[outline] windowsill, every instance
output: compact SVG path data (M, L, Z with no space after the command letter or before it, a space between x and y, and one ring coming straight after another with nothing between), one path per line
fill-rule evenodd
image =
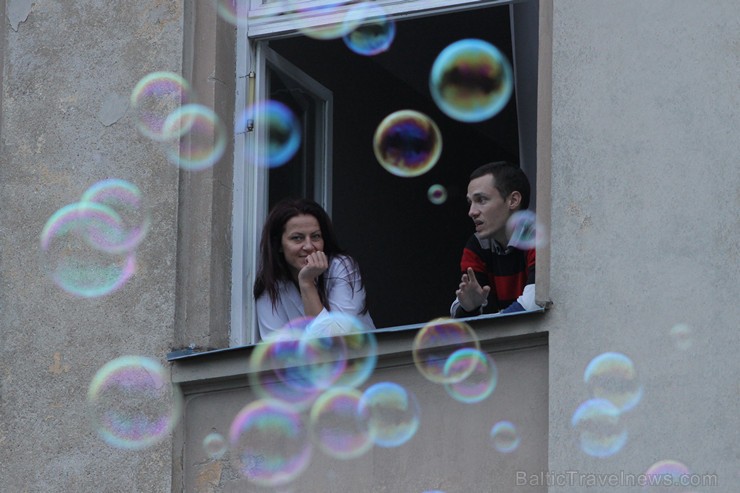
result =
M197 352L189 349L170 352L166 359L172 363L172 381L179 384L196 385L222 380L238 379L237 383L241 385L247 382L241 378L248 373L247 363L256 344ZM538 310L504 314L490 314L459 319L466 322L475 330L482 347L496 346L497 350L517 349L531 345L541 345L548 336L541 317L547 310L543 308ZM423 327L427 323L421 323L381 329L373 331L377 340L379 367L384 360L389 364L402 360L409 360L413 341L419 328Z

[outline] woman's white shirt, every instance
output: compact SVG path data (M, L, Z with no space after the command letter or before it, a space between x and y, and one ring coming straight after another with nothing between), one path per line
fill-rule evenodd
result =
M330 312L338 312L354 316L361 322L365 330L373 330L375 326L368 312L360 314L365 304L366 292L361 286L360 275L351 258L344 256L334 256L331 261L329 267L324 275L325 288L329 307L329 312L325 307L316 319L326 316ZM259 327L260 335L263 340L271 334L281 329L290 321L305 316L304 308L299 289L293 282L280 281L278 287L278 300L274 309L268 293L264 292L256 301L257 318Z

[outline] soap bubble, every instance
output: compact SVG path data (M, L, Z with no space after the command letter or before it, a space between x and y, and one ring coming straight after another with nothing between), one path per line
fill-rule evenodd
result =
M445 378L450 378L451 375L468 374L463 378L454 382L444 384L446 392L457 401L465 403L477 403L491 395L497 385L498 377L498 370L492 357L482 351L470 348L464 348L456 351L447 359L443 371Z
M188 104L172 112L166 119L163 125L163 133L170 137L169 144L166 148L166 154L169 161L182 169L193 171L203 170L212 166L222 157L226 147L226 129L218 115L211 109L205 106L197 104Z
M153 140L161 142L167 141L173 138L163 129L164 123L168 116L183 105L191 102L192 98L190 84L182 77L176 73L159 71L151 73L139 80L132 92L130 100L131 107L134 111L138 130L145 136Z
M342 374L346 366L347 350L343 335L324 335L318 336L306 331L298 344L298 358L305 363L299 369L302 375L301 381L312 387L320 389L326 389L336 382Z
M165 370L158 362L150 358L138 356L123 356L107 363L96 373L88 389L87 400L93 427L101 438L109 445L122 449L139 450L152 446L163 439L172 431L182 412L182 396L178 388L171 383Z
M357 387L366 381L374 369L377 359L377 343L375 335L367 329L357 317L339 312L330 312L314 319L306 326L304 338L322 338L331 336L330 339L340 339L344 364L342 373L334 383L338 386L347 387ZM333 344L339 348L338 341ZM338 355L335 360L339 359Z
M441 155L442 147L442 137L438 127L431 118L420 112L412 110L401 110L386 116L376 130L373 142L373 149L377 160L388 172L401 177L413 177L422 175L433 168Z
M422 375L429 380L436 383L453 383L461 381L475 370L474 359L462 359L461 363L468 363L468 368L463 364L457 364L449 370L446 376L444 369L449 357L459 350L466 348L480 350L480 344L472 328L464 322L445 318L439 318L431 321L418 331L412 345L412 353L415 365Z
M294 10L300 26L298 30L305 35L313 39L322 40L338 39L355 29L363 19L364 8L361 4L352 6L353 0L338 0L326 4L308 7L299 7ZM285 1L284 4L294 4L295 2Z
M605 399L591 399L581 404L572 417L571 424L578 436L581 449L588 455L596 457L608 457L620 451L627 440L627 432L621 422L619 409L612 403Z
M343 40L350 50L358 54L366 56L373 56L386 51L389 49L395 37L396 28L395 22L387 17L383 9L380 6L370 5L364 14L364 22L354 30L344 35Z
M367 422L359 418L358 407L362 394L355 389L337 387L327 391L318 398L311 409L310 418L311 430L316 444L328 455L342 460L355 458L361 456L372 448L373 442L370 436Z
M124 223L119 214L108 206L93 202L80 202L67 205L54 213L47 221L42 231L40 239L42 268L55 284L72 295L87 298L105 296L119 289L134 275L136 267L134 251L124 251L116 254L105 251L101 246L116 242L126 236Z
M273 100L267 100L247 107L242 114L237 125L237 132L244 132L251 121L257 127L264 129L266 141L264 149L260 149L255 165L264 167L275 168L283 165L292 159L300 147L302 136L301 124L291 109L283 103Z
M132 183L121 179L107 179L96 183L87 189L81 197L80 202L95 202L109 207L115 211L121 219L121 228L106 229L110 234L94 236L96 247L108 253L121 253L133 250L142 242L148 231L151 223L151 216L140 189Z
M300 340L303 333L298 331L288 330L282 330L256 346L253 351L249 361L249 379L255 393L262 398L278 400L291 405L295 409L302 410L307 409L322 391L307 376L303 366L311 362L309 353L300 351Z
M428 198L430 202L436 205L440 205L446 202L447 198L447 190L443 185L439 184L435 184L430 186L428 190Z
M215 460L221 459L225 453L228 447L225 438L218 432L209 433L204 439L203 446L204 450L208 458Z
M509 244L521 250L530 250L544 246L546 243L546 235L544 226L537 220L534 212L527 210L520 210L513 213L507 221L506 228L508 234L510 238Z
M680 351L687 351L693 344L693 332L690 326L684 323L680 323L673 326L670 330L670 337L674 345L674 347Z
M360 419L368 423L369 431L373 441L376 445L387 448L400 446L412 438L419 427L420 409L415 395L397 384L389 382L381 382L371 386L363 393L358 406L358 411Z
M286 484L297 478L308 466L312 453L312 448L307 429L300 414L285 404L274 400L257 400L244 407L235 417L230 428L229 441L241 473L249 480L261 486L273 487Z
M513 89L513 73L510 63L504 54L488 42L478 39L464 39L451 44L440 53L433 64L430 77L430 89L432 97L439 108L451 118L465 122L478 122L486 120L494 116L509 102Z
M584 373L584 381L589 387L592 396L609 400L622 412L633 409L640 401L643 391L632 361L624 354L613 352L606 352L594 358L588 365Z
M692 475L688 467L684 464L675 460L662 460L653 464L645 473L645 485L643 489L644 493L689 493L690 487L701 485L693 483L701 483L699 476Z
M496 423L492 428L489 434L492 446L498 451L504 453L511 453L517 449L521 440L515 425L509 421L504 420Z

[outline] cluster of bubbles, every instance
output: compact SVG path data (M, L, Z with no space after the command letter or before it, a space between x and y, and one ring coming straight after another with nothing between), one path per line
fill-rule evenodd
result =
M414 362L418 370L427 380L442 385L449 396L461 403L470 404L481 402L493 394L498 382L498 370L494 360L489 354L481 350L479 342L473 330L467 323L452 319L443 318L433 320L421 328L413 341L412 352ZM490 434L492 447L503 453L508 453L517 449L520 441L515 425L508 421L498 421L492 428Z
M336 312L331 312L316 318L306 317L291 321L282 329L255 347L249 361L249 381L258 399L243 408L233 421L229 433L229 446L241 474L255 484L273 487L289 484L307 468L316 449L333 458L347 461L361 456L374 447L399 447L413 437L419 425L419 405L414 394L394 382L379 382L361 390L375 369L377 358L377 342L374 334L367 331L356 317Z
M634 409L641 399L643 390L633 363L630 358L619 352L605 352L593 358L587 366L584 375L584 382L587 386L592 398L582 403L572 416L571 425L577 434L581 450L590 456L603 458L611 456L620 451L627 441L628 433L622 418L624 413Z
M89 385L87 398L91 424L100 438L113 447L131 450L140 450L151 446L161 441L171 432L181 416L183 399L178 387L172 384L166 371L158 362L150 358L139 356L123 356L109 362L99 369Z
M136 268L136 250L147 234L151 221L150 212L138 187L132 183L119 179L107 179L94 184L83 193L78 202L66 205L52 214L43 227L40 237L41 265L44 272L63 290L78 297L89 298L105 296L119 289L134 275Z
M226 127L213 109L197 103L190 85L182 76L171 72L154 72L145 76L135 85L130 98L130 104L134 111L138 130L146 137L163 145L166 157L173 164L185 170L194 171L205 169L214 165L224 153L227 141Z
M308 468L314 454L318 452L339 460L352 460L369 452L373 447L392 448L403 446L415 436L420 425L421 409L415 394L400 384L382 380L363 388L374 371L377 361L377 343L374 333L366 331L357 318L335 311L315 318L305 317L293 320L255 347L249 360L249 382L257 398L239 411L231 423L227 439L214 431L204 438L203 448L209 459L218 460L230 451L229 458L243 477L259 486L277 488L291 483ZM425 378L442 386L453 399L463 403L479 402L489 396L496 387L498 373L493 358L480 350L480 344L472 328L466 323L448 319L436 319L420 329L414 341L412 351L416 367ZM514 424L501 420L491 429L491 445L504 454L516 450L520 440Z
M493 45L481 39L463 39L449 45L439 53L432 66L429 79L429 87L432 98L438 108L450 118L466 123L480 122L491 118L500 112L509 102L513 89L513 70L507 57ZM374 152L379 163L392 174L403 177L414 177L429 171L437 162L441 153L441 138L436 123L426 115L412 110L405 110L391 114L385 118L377 128L374 140Z
M429 73L429 90L433 101L442 112L451 118L464 123L480 122L492 118L506 106L513 92L513 70L507 57L489 42L479 39L462 39L449 45L438 54ZM391 49L396 33L396 23L381 6L369 1L341 0L312 5L294 0L283 0L277 4L281 14L289 17L296 23L299 32L310 38L323 41L341 39L352 52L364 56L375 56ZM374 154L382 167L392 174L401 177L415 177L425 173L435 166L441 156L442 138L436 123L426 114L411 109L392 112L377 127L373 141ZM291 111L275 102L261 103L260 108L247 108L236 130L263 118L266 124L268 139L267 150L257 158L259 165L274 167L283 165L294 155L300 143L300 127ZM213 0L220 17L233 25L246 25L249 14L249 0ZM429 200L437 204L444 202L447 194L430 190ZM256 9L251 15L259 16Z

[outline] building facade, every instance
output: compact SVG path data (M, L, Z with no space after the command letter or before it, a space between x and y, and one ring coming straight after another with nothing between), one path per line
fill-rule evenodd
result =
M731 492L740 485L738 319L740 173L738 169L740 109L740 10L733 0L596 2L591 0L374 2L396 21L396 42L384 55L354 59L341 41L293 36L332 25L358 2L302 2L315 9L286 15L284 3L250 0L228 16L230 2L197 0L138 2L8 0L0 3L4 27L0 39L0 434L0 483L3 491L180 492L291 491L486 492L672 491L641 486L648 470L684 470L686 487L674 491ZM258 343L251 292L261 223L272 199L291 192L312 196L330 211L343 242L364 267L377 334L377 366L364 386L393 381L412 391L419 403L418 431L398 447L375 447L353 460L340 460L314 450L307 468L295 480L278 489L254 483L234 462L232 454L210 457L202 444L212 431L227 436L235 415L254 398L248 363ZM496 158L517 161L533 181L537 216L549 239L538 247L536 295L542 311L468 320L499 372L495 391L482 402L465 405L419 374L412 356L413 339L422 325L447 311L457 285L460 250L470 232L464 197L468 173L479 164ZM149 213L147 235L125 259L131 270L121 283L103 293L71 294L50 278L43 232L56 212L78 201L94 184L110 178L136 185ZM165 438L138 450L106 444L91 425L88 390L101 367L123 355L145 356L161 363L184 396L181 415ZM428 66L442 47L455 39L490 37L513 63L515 84L513 101L492 120L464 127L447 120L428 100ZM194 138L178 147L180 167L172 164L171 149L142 133L131 95L143 77L159 71L184 77L192 101L210 110L224 126L224 143L213 162L183 166L183 156L198 156ZM422 177L393 177L372 160L371 137L383 114L407 107L421 108L441 125L444 142L440 162ZM245 106L287 92L311 126L304 136L305 152L288 174L253 166L266 135L240 116ZM630 380L635 403L608 421L614 429L588 446L572 418L594 394L583 378L593 360L604 354L625 355L635 372ZM518 445L505 453L491 445L490 429L501 420L516 424ZM447 202L430 205L425 191L436 182L447 187ZM246 469L259 472L265 458L251 457Z

